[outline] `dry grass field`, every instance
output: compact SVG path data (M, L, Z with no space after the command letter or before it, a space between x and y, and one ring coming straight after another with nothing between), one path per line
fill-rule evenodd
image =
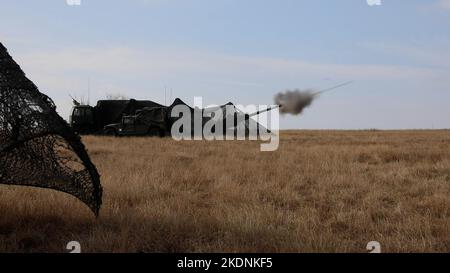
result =
M280 148L277 152L260 153L258 142L176 142L170 139L87 137L83 139L95 164L101 174L104 191L103 206L98 220L82 203L69 195L49 190L0 185L0 252L65 252L66 243L73 240L80 241L83 252L365 252L368 241L380 241L383 252L450 252L450 131L288 131L282 133Z

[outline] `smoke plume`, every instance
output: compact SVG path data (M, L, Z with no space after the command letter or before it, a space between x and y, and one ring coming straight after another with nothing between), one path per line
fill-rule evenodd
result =
M312 90L301 90L297 89L295 90L289 90L276 94L274 99L276 104L281 105L280 113L284 114L288 114L299 115L303 113L304 109L310 106L318 95Z

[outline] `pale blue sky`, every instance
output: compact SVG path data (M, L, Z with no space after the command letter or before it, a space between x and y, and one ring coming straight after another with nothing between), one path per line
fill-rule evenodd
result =
M164 104L164 88L173 90L172 98L179 97L192 105L194 96L203 96L205 103L271 104L275 93L284 89L303 88L324 88L354 79L354 84L324 95L302 117L281 117L281 128L391 129L396 128L450 128L450 0L385 0L381 6L369 7L365 0L168 0L82 0L82 6L68 6L65 0L2 0L0 7L0 40L42 91L54 99L62 116L68 119L71 103L68 94L87 97L87 81L91 79L91 102L104 97L106 93L119 93L140 99L151 99Z

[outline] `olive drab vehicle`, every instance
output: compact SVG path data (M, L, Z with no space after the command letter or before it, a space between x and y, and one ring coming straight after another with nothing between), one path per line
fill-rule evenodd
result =
M96 106L83 105L74 100L73 101L74 104L70 118L70 124L74 131L81 134L104 134L104 127L110 124L122 122L122 117L128 115L135 115L137 111L147 107L161 107L163 106L152 101L144 100L137 100L131 99L129 100L99 100Z
M170 134L170 129L169 122L168 118L170 114L167 107L148 107L137 111L136 115L127 115L123 116L121 122L105 126L104 130L105 134L109 135L118 136L156 136L163 137Z

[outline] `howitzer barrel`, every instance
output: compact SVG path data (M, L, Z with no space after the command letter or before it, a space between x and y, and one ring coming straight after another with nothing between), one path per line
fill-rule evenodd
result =
M276 106L272 106L266 109L258 111L254 113L248 115L249 118L255 116L259 115L263 113L271 111L275 109L280 108L283 106L281 105L274 105Z

